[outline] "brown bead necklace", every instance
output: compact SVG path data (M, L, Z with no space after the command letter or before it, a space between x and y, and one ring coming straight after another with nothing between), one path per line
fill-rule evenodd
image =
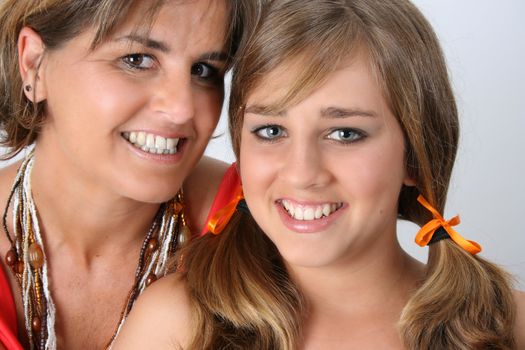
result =
M11 246L5 257L6 262L16 277L21 290L24 312L24 322L31 349L56 349L55 317L56 312L52 297L50 293L45 252L36 207L32 198L30 177L34 159L34 154L32 150L25 158L18 171L3 216L3 227ZM184 217L182 189L173 199L161 205L148 232L145 236L140 252L133 285L129 292L124 304L120 319L111 338L108 342L106 348L111 347L135 301L148 285L168 273L170 260L174 255L179 243L191 236ZM7 215L11 203L13 208L13 223L14 233L13 238L9 232L7 224Z

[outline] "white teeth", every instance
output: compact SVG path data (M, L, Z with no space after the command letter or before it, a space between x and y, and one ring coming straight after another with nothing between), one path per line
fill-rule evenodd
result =
M173 138L168 138L166 142L166 146L165 148L169 150L174 149L176 149L179 139Z
M304 220L313 220L315 218L314 214L314 210L311 208L306 208L304 211Z
M166 138L160 136L156 136L155 139L155 147L158 149L162 150L166 149Z
M296 206L287 200L283 200L281 204L291 217L297 220L301 220L308 221L320 219L323 217L327 217L337 210L342 207L342 203L327 203L322 205L312 206L308 206L300 205Z
M331 205L329 204L324 204L322 208L323 215L326 216L330 215L331 209Z
M143 132L139 132L137 135L137 139L136 144L140 146L144 146L146 143L146 134Z
M180 138L167 138L157 135L140 131L141 132L133 132L123 132L122 136L132 144L143 151L154 154L162 154L166 155L170 154L174 154L177 152L177 148Z
M147 134L146 141L146 145L151 148L154 147L155 147L155 136L151 134Z

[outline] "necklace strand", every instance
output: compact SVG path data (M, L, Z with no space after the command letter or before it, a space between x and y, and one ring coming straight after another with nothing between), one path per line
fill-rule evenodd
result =
M6 262L15 275L21 289L24 312L24 322L30 345L30 349L46 349L53 350L57 348L55 329L55 306L50 292L45 250L38 220L38 212L32 197L31 184L31 172L34 160L32 150L26 157L18 170L3 216L3 227L12 248L6 253ZM169 268L168 264L179 243L189 236L189 231L184 218L182 190L173 199L161 205L142 243L139 256L133 285L128 294L122 309L119 321L112 336L107 343L106 348L111 347L135 301L148 285L166 274ZM7 222L7 213L12 202L12 208L14 237L9 233Z

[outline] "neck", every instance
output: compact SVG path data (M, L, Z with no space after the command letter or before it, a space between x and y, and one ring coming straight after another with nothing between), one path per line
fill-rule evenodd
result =
M298 284L304 294L312 313L341 314L346 314L347 316L369 314L376 311L383 312L388 309L400 311L416 288L424 273L424 266L404 252L397 242L394 234L389 242L380 242L374 247L368 247L366 251L356 255L349 259L330 266L316 268L304 267L299 268L295 267L290 269L292 277Z
M84 256L88 259L114 249L125 249L134 246L144 238L153 221L160 204L138 202L122 196L66 166L66 162L61 163L59 157L49 157L37 147L35 151L34 167L31 174L32 194L40 219L40 227L49 245L56 246L67 246L76 251L79 256Z

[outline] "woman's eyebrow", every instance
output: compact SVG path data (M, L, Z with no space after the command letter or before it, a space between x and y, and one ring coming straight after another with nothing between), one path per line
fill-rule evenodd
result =
M212 61L218 61L222 62L227 61L227 60L229 56L225 52L221 52L213 51L215 52L211 52L205 53L200 56L199 55L199 60Z
M135 42L140 44L148 48L166 53L168 53L170 50L169 46L165 43L150 38L145 36L134 34L123 36L115 39L116 42L124 42L122 41L131 42Z
M146 36L135 34L130 34L115 39L116 42L134 42L139 44L147 48L160 51L164 53L169 53L171 50L168 44L161 41L156 40ZM224 62L228 60L228 55L224 52L211 51L213 52L207 52L199 56L198 60L203 60Z

